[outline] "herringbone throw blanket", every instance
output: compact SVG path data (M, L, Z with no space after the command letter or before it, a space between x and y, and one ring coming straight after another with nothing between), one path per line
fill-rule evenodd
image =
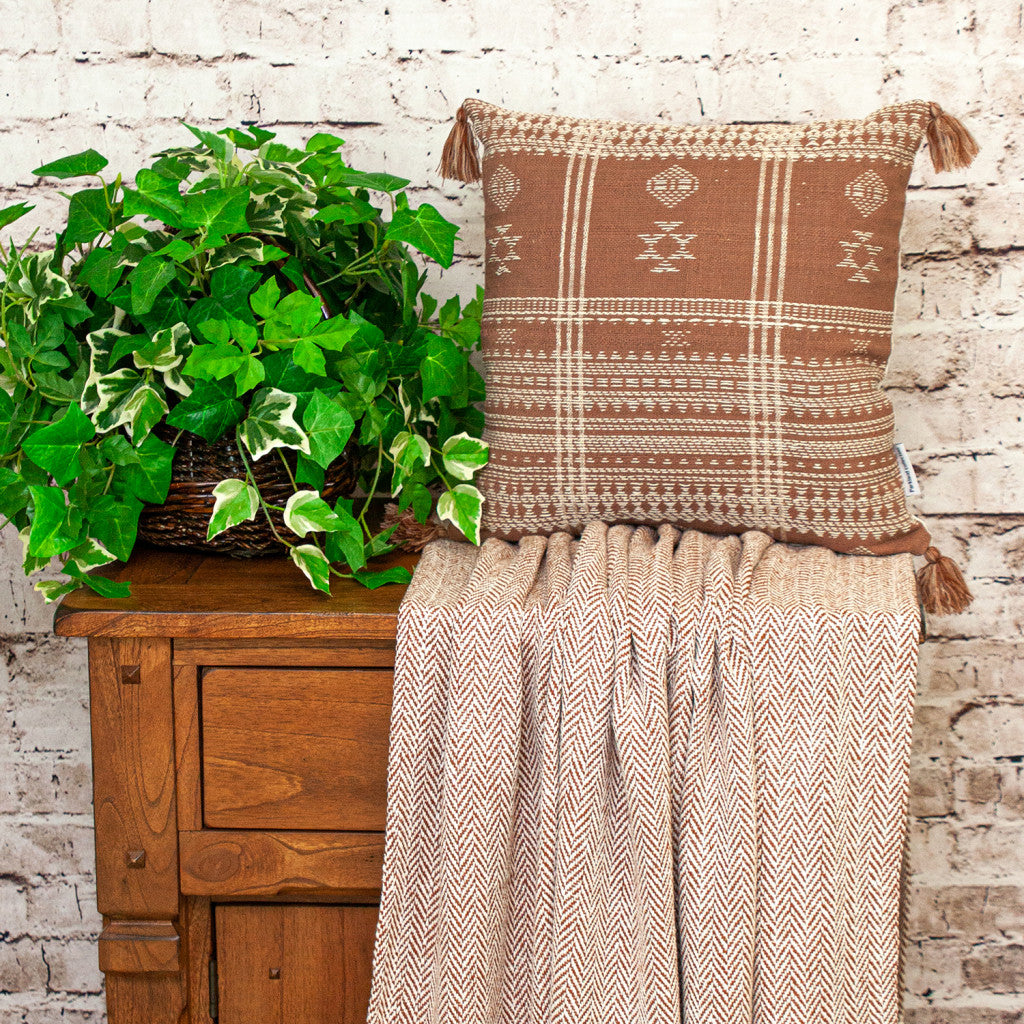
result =
M857 557L777 544L759 532L728 538L594 524L577 543L565 535L471 546L439 540L427 548L401 610L390 753L387 840L369 1022L376 1024L732 1024L893 1024L899 1017L899 892L919 623L909 556Z

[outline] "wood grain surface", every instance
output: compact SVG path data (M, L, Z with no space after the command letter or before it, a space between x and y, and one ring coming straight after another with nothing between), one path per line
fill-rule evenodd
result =
M131 597L118 600L106 600L83 588L66 597L55 614L55 631L61 635L120 636L219 639L320 639L394 640L398 608L406 587L392 584L372 591L350 581L334 580L330 597L312 589L290 560L279 558L243 560L139 547L127 564L109 574L114 578L131 581ZM418 556L392 554L373 562L374 570L397 565L413 568Z
M100 912L106 916L172 920L178 914L178 881L173 723L169 640L91 640L89 647L94 792L97 863L97 901Z
M204 822L207 827L370 831L384 829L388 738L393 676L389 670L327 669L211 668L204 671L202 681L202 753Z
M255 897L301 897L307 895L332 896L349 901L374 902L379 898L383 862L384 836L380 833L268 832L237 830L205 830L196 832L182 831L179 837L181 860L181 890L184 894L222 899L241 899Z
M359 906L323 906L221 905L215 909L218 958L219 1024L364 1024L369 1003L372 952L378 908Z

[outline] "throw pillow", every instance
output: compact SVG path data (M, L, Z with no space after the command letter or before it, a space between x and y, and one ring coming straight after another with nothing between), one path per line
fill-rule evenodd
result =
M513 540L533 533L579 532L592 520L638 524L670 523L717 533L759 529L777 539L859 554L924 553L943 593L955 567L931 548L927 529L908 511L893 445L893 411L880 383L889 354L906 188L916 152L927 135L936 168L966 166L978 149L965 128L934 104L911 102L888 106L862 119L793 124L645 124L526 114L470 99L461 107L441 161L445 175L466 180L484 179L486 253L483 345L487 375L486 434L491 458L481 480L485 533Z

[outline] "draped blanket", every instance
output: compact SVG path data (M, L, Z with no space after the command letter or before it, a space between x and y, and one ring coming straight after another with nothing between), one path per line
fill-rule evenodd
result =
M919 621L909 554L873 559L778 544L759 532L731 538L595 524L577 542L566 535L472 546L437 540L425 552L401 610L390 750L386 853L369 1022L376 1024L659 1024L895 1024L899 1016L899 899Z

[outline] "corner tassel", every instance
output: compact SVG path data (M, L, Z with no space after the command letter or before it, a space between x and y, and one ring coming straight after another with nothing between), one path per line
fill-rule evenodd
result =
M459 180L468 183L480 181L482 175L476 149L476 145L472 130L463 107L461 105L457 112L455 122L443 148L439 170L444 178Z
M957 614L966 610L973 600L973 596L968 588L960 570L951 559L941 554L935 546L929 546L925 552L926 565L919 570L916 576L919 599L925 611L930 614L941 615Z
M938 104L930 103L931 120L927 128L928 145L934 168L938 172L967 168L980 151L974 138L962 123L956 118L944 112Z

